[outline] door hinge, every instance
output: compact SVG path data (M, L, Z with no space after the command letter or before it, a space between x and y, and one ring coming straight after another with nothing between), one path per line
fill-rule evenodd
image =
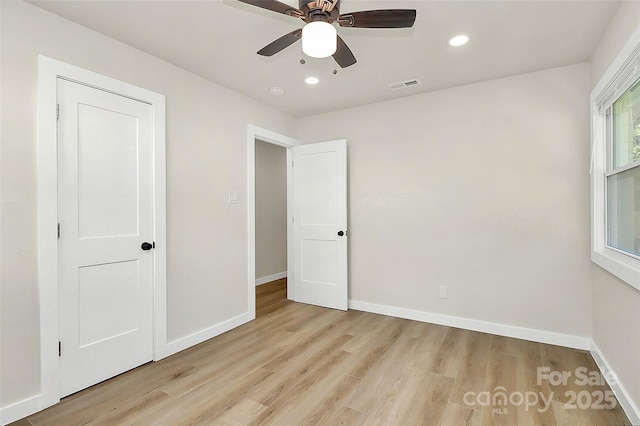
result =
M60 239L61 232L60 229L60 223L58 223L57 226L57 238Z
M56 106L56 119L59 119L60 113L60 106L58 103Z
M59 358L61 355L61 341L58 342L58 346Z

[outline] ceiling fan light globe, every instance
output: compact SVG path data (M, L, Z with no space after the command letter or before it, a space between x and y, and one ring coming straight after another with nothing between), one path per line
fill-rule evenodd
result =
M317 21L306 24L302 30L302 48L304 53L310 57L319 58L325 58L335 54L337 47L337 32L334 26L326 22L321 21Z

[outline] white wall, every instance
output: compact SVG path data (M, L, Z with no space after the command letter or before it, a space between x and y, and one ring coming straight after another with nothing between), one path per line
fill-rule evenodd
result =
M20 1L1 1L2 100L1 193L2 260L1 281L1 405L5 406L39 392L39 325L36 266L36 195L35 176L37 55L41 54L166 95L166 110L168 218L168 339L174 340L209 327L247 311L247 231L245 198L246 178L246 127L248 123L285 134L293 134L296 120L287 115L128 46ZM229 189L240 191L240 205L229 205L227 201Z
M640 318L640 292L594 264L593 265L593 339L633 401L636 407L640 407ZM623 2L612 22L593 55L591 63L591 88L596 85L618 54L633 32L640 28L640 2Z
M305 118L298 122L298 138L306 143L341 138L348 140L350 177L350 299L358 301L590 338L591 332L591 268L589 253L589 65L579 64ZM439 299L438 287L449 286L449 299Z
M287 202L286 149L276 145L256 140L255 151L255 206L256 222L255 233L256 255L255 259L256 277L258 279L282 273L287 271L287 224L286 220Z

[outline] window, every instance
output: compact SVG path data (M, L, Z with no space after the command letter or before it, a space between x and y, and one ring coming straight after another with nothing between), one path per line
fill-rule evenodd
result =
M617 250L635 257L640 256L640 81L636 81L633 86L622 94L607 111L607 127L612 130L608 133L608 169L606 175L606 189L607 247Z
M597 264L640 291L640 33L629 41L591 94L592 110L592 161L591 165L592 221L591 233L592 239L592 260Z

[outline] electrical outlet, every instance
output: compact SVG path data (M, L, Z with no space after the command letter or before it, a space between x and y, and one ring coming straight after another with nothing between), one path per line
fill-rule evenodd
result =
M448 297L448 287L446 286L440 286L439 291L439 297L442 299L447 299Z

